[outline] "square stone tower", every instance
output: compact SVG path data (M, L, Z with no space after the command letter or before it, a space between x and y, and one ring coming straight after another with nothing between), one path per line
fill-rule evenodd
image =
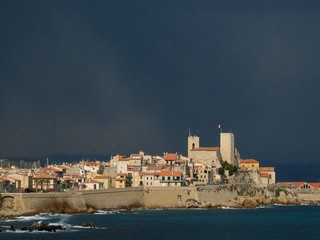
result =
M191 152L192 149L195 149L200 147L200 138L197 136L193 136L189 135L188 140L188 158L192 157L191 156L190 152Z
M220 136L220 148L221 156L223 161L226 161L231 164L235 164L238 165L234 162L235 160L235 153L234 138L234 134L232 133L222 133L221 131Z

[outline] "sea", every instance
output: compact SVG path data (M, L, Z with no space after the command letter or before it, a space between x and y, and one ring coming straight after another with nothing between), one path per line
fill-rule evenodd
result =
M73 215L61 214L42 214L34 216L24 217L9 221L0 221L1 230L0 237L1 240L10 239L34 240L59 239L83 239L90 240L97 239L120 240L124 239L145 240L181 239L218 240L247 240L268 239L299 240L303 239L314 240L320 240L320 206L279 206L271 206L254 209L230 209L226 208L216 209L188 209L184 210L172 209L160 209L152 210L140 209L129 212L125 211L99 211L94 214L77 214ZM30 226L34 222L40 221L49 224L57 224L64 225L66 229L55 232L25 232L20 230L12 231L8 231L11 226ZM96 228L85 227L81 227L82 223L93 223Z

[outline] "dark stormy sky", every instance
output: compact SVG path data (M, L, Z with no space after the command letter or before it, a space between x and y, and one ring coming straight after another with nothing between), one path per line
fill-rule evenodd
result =
M141 150L151 154L174 152L186 153L186 141L189 131L201 137L201 146L218 146L219 132L215 125L222 124L224 131L234 131L237 146L243 158L254 158L263 162L300 163L319 163L320 124L320 3L316 1L120 1L10 1L0 1L0 82L0 157L22 157L43 156L54 153L77 154L91 153L100 154L127 154Z

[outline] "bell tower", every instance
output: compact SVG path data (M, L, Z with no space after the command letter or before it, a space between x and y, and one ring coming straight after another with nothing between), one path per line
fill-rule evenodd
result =
M190 153L192 149L195 149L200 147L200 138L197 136L193 136L190 134L189 133L188 142L188 157L189 159L191 155Z

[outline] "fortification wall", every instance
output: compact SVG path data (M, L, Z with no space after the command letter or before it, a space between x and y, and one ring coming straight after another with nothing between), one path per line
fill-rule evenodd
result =
M56 211L63 212L82 211L86 209L86 205L84 201L81 193L27 193L25 194L21 193L19 194L14 194L13 196L15 199L14 210L27 211L37 211L41 212L42 211L46 212L50 211L54 212Z
M211 206L224 205L229 203L230 199L232 199L238 196L237 192L232 186L228 185L221 185L217 186L205 186L197 188L198 196L198 200L202 205L203 206Z
M151 187L147 188L144 188L144 207L149 208L183 208L188 207L188 203L191 199L191 201L197 200L197 193L195 187Z
M320 202L320 192L318 191L315 191L311 192L296 192L298 199L302 201L315 201Z
M22 215L28 212L59 212L74 213L87 211L89 208L98 209L133 208L141 207L150 208L179 208L200 207L233 206L247 206L241 201L250 198L254 199L259 204L270 204L271 200L267 195L268 189L255 187L249 184L232 184L228 185L191 187L155 187L133 188L102 190L97 190L77 192L61 193L0 193L0 216L8 213L18 215ZM297 195L301 202L317 203L320 199L320 195L318 191L317 193L301 193ZM288 193L285 197L282 190L274 203L300 203L294 198L294 194ZM235 198L239 202L233 202Z
M100 191L86 191L82 192L82 196L87 208L100 209L124 208L143 207L144 205L144 201L143 188L125 188L123 189L102 190Z

